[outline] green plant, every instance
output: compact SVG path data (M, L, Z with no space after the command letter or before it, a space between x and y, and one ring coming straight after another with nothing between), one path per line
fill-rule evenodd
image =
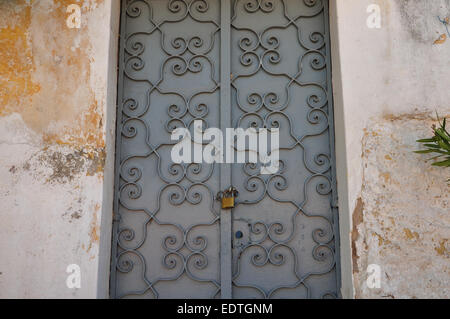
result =
M417 151L414 153L423 154L434 153L438 155L432 157L426 160L428 161L431 160L435 161L431 164L434 166L443 167L450 167L450 134L447 130L446 125L446 121L445 117L441 123L438 115L439 128L434 125L432 127L435 136L430 138L422 139L417 140L417 142L422 143L426 149Z

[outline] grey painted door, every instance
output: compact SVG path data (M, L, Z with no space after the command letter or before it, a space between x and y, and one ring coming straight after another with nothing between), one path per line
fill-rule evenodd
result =
M154 298L321 298L338 297L339 283L338 218L334 164L332 96L331 91L328 20L328 0L137 0L123 2L122 8L116 167L116 187L111 278L111 297ZM261 175L259 164L244 163L238 164L172 163L171 150L176 141L170 140L174 128L185 127L193 131L194 120L201 120L204 128L276 128L280 130L279 167L278 173ZM232 184L240 192L233 210L222 210L215 194Z

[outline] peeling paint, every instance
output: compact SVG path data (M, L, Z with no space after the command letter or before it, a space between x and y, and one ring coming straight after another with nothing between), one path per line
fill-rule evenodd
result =
M0 268L5 275L0 282L0 298L72 298L77 297L92 298L97 296L100 230L103 209L106 150L106 105L112 100L107 95L107 86L111 76L108 64L110 48L111 18L113 2L97 0L20 0L8 1L0 0L0 200L2 204L0 240ZM65 284L67 266L73 262L81 266L84 284L79 290L68 290ZM78 3L82 10L81 29L69 29L66 24L68 4Z
M447 35L445 34L441 34L438 39L437 38L434 42L434 44L441 44L445 43L446 39L447 39Z
M372 119L366 128L362 143L363 186L353 214L352 248L353 252L355 289L357 298L439 298L450 295L450 276L448 272L449 258L448 243L450 236L450 189L441 169L430 166L424 159L412 152L420 147L415 140L428 136L431 125L435 122L431 112L414 112L409 114L388 114ZM383 279L381 289L369 289L365 283L367 276L364 270L370 264L377 264L389 277ZM414 280L405 280L405 278L414 278Z
M39 168L35 166L44 166L51 169L51 174L46 177L46 183L64 183L71 182L76 177L81 175L92 176L102 173L105 161L105 154L104 149L84 151L84 149L78 150L73 150L67 147L63 148L46 147L33 155L23 166L24 170L37 169ZM37 164L32 166L29 162L37 162Z
M90 240L89 245L87 249L87 253L91 250L92 246L98 244L99 240L99 229L98 218L97 214L100 208L101 207L97 204L96 203L90 226L89 236Z
M42 135L46 143L70 145L75 147L88 146L95 148L104 148L104 137L102 133L103 113L103 105L96 99L94 91L90 86L92 74L91 69L93 61L92 46L87 29L69 29L66 25L67 14L66 7L74 1L16 1L12 2L4 1L0 3L0 40L0 46L5 49L0 51L0 112L0 117L16 112L20 114L29 128ZM87 18L88 14L103 1L80 1L83 17ZM55 38L55 29L59 37Z
M413 40L422 44L431 44L434 40L434 32L438 30L441 31L442 25L436 18L440 13L449 14L446 10L449 6L449 2L446 0L435 0L431 1L415 0L398 0L393 2L398 6L402 24Z
M439 255L444 256L445 254L448 258L450 250L446 247L446 245L449 240L450 239L443 239L439 244L439 246L434 248Z
M403 230L405 234L406 238L410 240L419 239L419 235L418 233L414 231L414 232L407 228L404 228Z
M363 211L364 205L362 200L361 197L359 197L352 215L353 216L352 225L353 223L353 228L351 236L352 240L352 253L353 269L354 273L359 271L358 266L358 259L359 257L357 253L356 241L358 240L359 236L358 230L358 226L363 223Z

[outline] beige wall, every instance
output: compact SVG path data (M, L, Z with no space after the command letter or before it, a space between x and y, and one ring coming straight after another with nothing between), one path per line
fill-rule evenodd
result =
M99 244L109 243L109 234L100 232L102 223L111 223L111 208L112 178L105 171L112 163L114 149L110 148L114 134L115 91L109 93L107 88L115 88L115 61L117 49L118 1L18 1L0 1L0 297L58 297L63 298L96 297L98 288L106 289L108 266L99 258L108 259L109 249L105 246L99 254ZM67 289L66 284L66 266L77 263L81 268L81 289ZM66 7L72 3L78 3L82 9L81 29L68 29ZM112 11L116 22L111 23ZM99 296L106 295L100 291Z
M0 0L0 297L103 297L107 295L113 175L116 61L117 53L118 1ZM429 135L434 111L450 116L450 39L441 44L432 44L446 30L435 16L450 16L450 0L331 0L331 22L339 195L340 199L342 256L344 296L391 298L412 297L450 297L449 253L450 237L449 190L444 179L450 176L449 169L430 168L423 157L412 153L418 147L415 139ZM82 273L82 288L74 291L66 287L66 266L73 263L80 264ZM365 285L367 264L379 264L382 270L382 288L371 290ZM66 6L78 2L82 8L82 25L79 30L66 27ZM368 29L366 7L372 3L380 4L382 29Z
M450 0L341 0L332 3L333 80L335 91L336 124L338 163L338 184L342 221L341 233L344 258L351 253L355 296L359 298L379 298L450 297L449 251L450 245L450 189L444 181L450 176L450 169L434 168L424 162L424 157L411 152L419 148L416 139L430 136L435 110L442 116L450 116L450 39L441 44L433 44L445 31L445 27L437 19L438 14L442 18L450 16ZM378 264L382 271L381 289L368 289L366 283L367 276L366 269L369 264ZM366 25L368 4L379 4L381 11L381 29L369 29Z

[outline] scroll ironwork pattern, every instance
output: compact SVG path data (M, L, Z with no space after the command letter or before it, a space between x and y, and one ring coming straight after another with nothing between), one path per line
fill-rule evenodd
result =
M192 133L195 120L200 120L204 128L221 126L220 108L229 108L233 127L280 129L279 170L276 174L262 175L260 163L232 164L230 179L239 192L232 214L232 286L233 298L334 298L339 296L339 270L338 219L334 157L333 114L331 92L330 61L327 0L124 0L122 6L121 56L117 134L116 184L111 290L114 297L167 298L217 298L221 296L221 265L220 244L221 215L220 204L214 199L220 184L220 164L175 164L170 161L171 133L177 128L188 128ZM223 46L229 47L231 62L231 105L220 105L221 50ZM221 21L221 1L231 1L231 21ZM231 43L220 43L224 23L231 27Z
M220 20L217 14L219 1L191 0L173 0L167 1L135 0L126 2L123 21L126 32L123 41L123 101L119 108L121 118L120 129L120 149L117 229L115 242L116 254L115 285L116 297L150 297L154 298L181 297L217 297L220 293L218 254L219 234L217 230L219 222L219 214L214 202L215 178L215 165L191 164L175 164L170 161L171 132L178 127L193 128L193 120L201 120L206 127L217 124L218 95L220 87L217 77L218 33L220 29ZM189 289L175 289L170 283L199 287L197 291ZM178 28L184 25L186 29L180 33Z
M261 175L259 165L247 163L233 170L233 182L240 191L241 195L234 213L234 229L245 235L234 239L234 294L262 298L337 297L336 263L336 238L337 212L333 201L335 190L330 144L333 138L329 123L332 119L330 98L331 88L326 75L330 71L325 40L329 37L324 28L327 5L326 1L314 0L293 1L287 0L235 0L233 4L232 31L232 87L235 93L232 108L235 127L256 127L280 130L280 169L275 175ZM311 287L321 277L327 277L329 282ZM300 242L308 242L306 249ZM321 143L326 147L316 147Z

